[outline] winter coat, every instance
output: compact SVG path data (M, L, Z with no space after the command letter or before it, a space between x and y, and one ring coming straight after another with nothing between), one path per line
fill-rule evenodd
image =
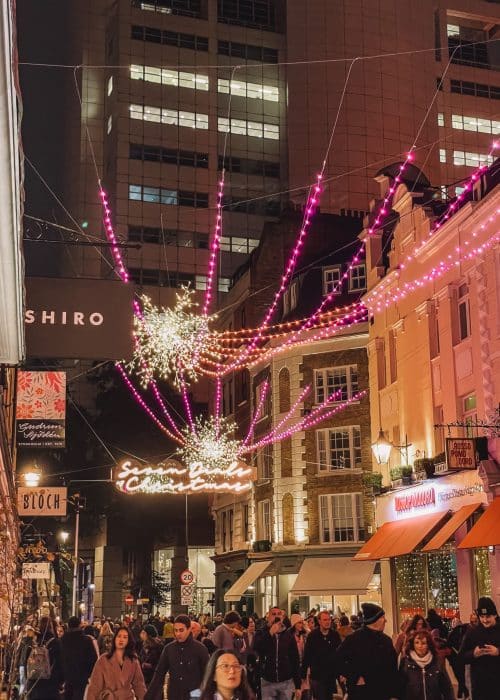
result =
M433 657L429 664L422 668L409 656L403 658L400 665L401 683L402 691L401 696L402 700L454 700L454 694L450 679L443 665L439 662L438 657Z
M215 647L227 650L231 650L238 651L237 646L234 644L237 638L233 633L231 629L224 624L222 624L211 634L211 640Z
M500 677L500 656L487 656L474 657L473 652L476 647L486 644L491 644L500 649L500 623L498 622L493 627L487 628L480 624L475 627L470 627L464 637L460 651L459 657L463 664L470 664L472 693L474 700L491 700L497 691Z
M311 631L307 637L305 645L304 657L302 665L302 676L306 678L308 668L310 668L310 676L312 680L319 681L323 683L330 684L334 683L337 676L337 650L341 643L341 638L337 631L333 629L329 630L327 635L323 635L319 627Z
M131 659L127 657L123 657L123 664L121 668L115 653L110 659L106 654L99 657L92 672L87 690L86 700L143 700L146 690L143 675L137 658Z
M280 682L292 679L296 689L300 689L301 683L300 661L296 643L289 631L285 630L272 636L267 625L266 628L257 631L254 640L254 651L258 657L262 679L272 683Z
M362 627L347 637L337 651L338 673L346 678L349 700L386 700L399 697L400 685L397 664L397 655L390 638L382 632L373 630L368 627ZM362 677L365 685L357 685Z
M28 680L27 685L28 696L30 700L59 700L59 689L62 683L62 671L60 653L60 641L50 633L46 633L43 637L39 633L37 636L37 644L46 646L49 653L49 661L51 669L51 677L48 679ZM28 653L27 659L30 657Z
M65 696L66 700L83 696L83 691L92 672L95 663L98 657L94 647L93 640L80 629L67 631L60 640L62 670L65 683Z
M201 643L193 639L191 633L185 642L173 642L165 646L162 653L152 680L148 688L145 700L162 700L163 694L163 687L166 674L169 673L168 696L174 700L189 700L190 692L200 687L209 657L206 647Z
M142 647L139 654L139 658L146 685L149 685L152 679L163 650L163 645L159 642L155 640L147 641Z

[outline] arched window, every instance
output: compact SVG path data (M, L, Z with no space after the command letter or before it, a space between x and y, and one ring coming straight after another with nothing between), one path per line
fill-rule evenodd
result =
M284 367L280 370L278 379L279 397L279 413L288 412L290 409L290 375L289 371L287 367Z

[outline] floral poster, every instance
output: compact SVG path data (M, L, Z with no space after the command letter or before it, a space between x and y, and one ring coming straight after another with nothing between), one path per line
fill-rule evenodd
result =
M66 376L64 372L37 371L19 371L17 382L16 418L17 422L17 445L23 447L46 448L64 448L65 444L66 385Z

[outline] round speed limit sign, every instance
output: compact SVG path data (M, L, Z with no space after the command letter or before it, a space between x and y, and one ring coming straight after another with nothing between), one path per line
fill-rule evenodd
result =
M180 575L180 580L183 585L188 585L193 583L195 579L193 572L188 569L185 569Z

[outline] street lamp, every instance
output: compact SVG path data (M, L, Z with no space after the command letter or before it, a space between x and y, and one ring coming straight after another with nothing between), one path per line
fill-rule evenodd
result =
M42 474L41 470L36 463L34 465L27 468L21 473L21 477L24 482L26 487L35 488L39 486Z
M58 535L63 545L65 545L69 537L69 533L66 531L60 531Z
M372 450L376 460L379 465L388 463L391 450L393 446L391 442L386 438L382 428L380 428L378 437L376 441L370 446Z

